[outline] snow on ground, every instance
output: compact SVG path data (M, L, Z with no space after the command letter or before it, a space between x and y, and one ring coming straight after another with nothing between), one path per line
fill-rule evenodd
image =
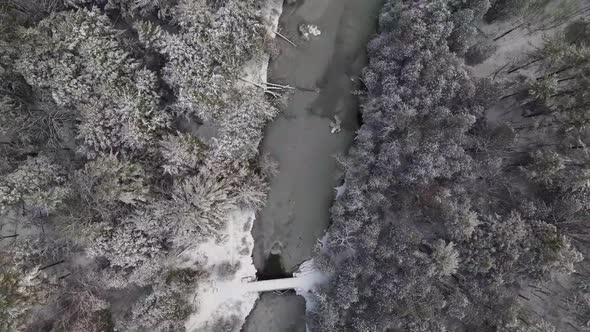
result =
M556 28L531 32L525 29L517 30L496 41L498 48L494 54L484 62L471 68L472 74L476 77L488 77L499 81L511 76L522 75L532 78L537 76L535 66L525 67L511 74L506 73L514 68L527 62L525 55L535 50L543 44L545 38L552 36L565 26L560 26ZM576 294L572 292L572 276L558 276L553 280L534 285L528 284L521 289L517 298L524 308L528 308L531 312L555 325L557 331L580 331L571 324L571 313L567 307L568 301ZM507 121L515 124L530 121L522 118L520 111L506 112L511 109L518 110L517 101L508 99L495 105L487 111L488 119L495 122ZM502 23L482 24L478 27L487 35L492 38L499 36L510 29L516 23L511 21ZM521 140L536 141L538 132L527 133L522 131L518 133ZM547 10L551 10L552 6L556 6L559 0L552 0ZM579 1L580 6L586 1Z
M525 28L517 29L501 38L494 43L499 47L492 56L481 64L472 67L472 74L477 77L495 77L495 72L503 68L503 74L514 66L521 64L523 59L527 53L535 51L543 42L545 38L552 36L566 26L565 24L552 28L542 28L543 22L531 22L532 31ZM496 22L489 24L482 22L479 25L480 30L491 39L502 36L506 32L519 25L521 21L517 19L513 19L505 22ZM555 11L557 6L562 0L550 0L545 10L547 14ZM527 67L519 70L517 74L521 74L530 75L535 73ZM581 8L588 2L585 0L577 0L575 6L576 10ZM581 18L585 12L580 12L570 18L573 20ZM507 68L505 64L511 64Z
M334 188L336 192L336 195L335 199L339 199L344 193L346 189L346 185L344 182L343 184L339 186Z
M219 241L210 239L183 253L180 258L185 266L197 266L201 269L212 273L204 280L200 280L193 295L193 299L196 310L190 317L185 326L189 332L213 331L213 324L223 319L236 318L243 323L253 308L260 292L289 289L294 289L308 301L308 311L311 303L312 293L317 289L318 285L326 281L328 277L313 268L313 260L304 262L292 278L261 281L254 281L256 277L256 272L251 255L254 243L251 230L255 217L255 212L251 210L236 210L229 214L226 229L222 232L225 236ZM238 266L234 273L224 273L223 266ZM238 331L242 324L234 328Z
M519 29L496 42L498 48L492 56L482 63L476 66L472 67L472 74L476 77L493 77L495 72L502 68L506 71L512 68L512 66L506 67L506 63L513 64L517 64L527 53L535 50L543 42L543 38L549 34L546 32L538 32L530 34L526 29ZM492 38L501 35L512 27L512 22L488 24L482 23L479 28Z
M216 242L213 238L183 253L181 258L186 258L185 264L197 265L202 269L211 273L208 279L199 281L193 297L196 310L189 318L185 325L188 332L199 331L213 331L211 325L221 319L235 316L243 322L253 307L258 297L258 293L248 293L243 288L243 282L256 279L256 272L251 255L254 243L251 231L255 216L255 210L236 210L229 214L223 240ZM233 275L220 270L220 267L227 266L228 262L232 266L238 265Z
M246 79L236 82L237 86L244 86L250 84L246 81L254 82L260 84L267 82L267 76L270 58L269 54L265 53L260 57L255 57L247 62L242 69L242 74L241 78ZM279 20L282 13L282 0L266 0L266 5L261 10L261 16L265 26L267 35L266 38L276 38L276 32L278 28Z
M318 289L320 285L325 283L329 280L330 276L319 271L315 268L313 259L303 262L294 276L300 280L294 288L297 294L305 298L306 302L306 312L312 312L316 304L316 299L313 295Z

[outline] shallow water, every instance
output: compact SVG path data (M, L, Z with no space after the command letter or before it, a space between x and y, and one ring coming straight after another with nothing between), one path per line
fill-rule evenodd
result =
M335 188L341 175L334 158L337 154L345 154L351 145L358 127L358 99L351 92L362 87L358 77L366 62L365 47L375 30L378 12L383 0L300 0L294 5L285 5L280 22L281 32L297 44L297 49L279 39L281 54L270 64L270 81L300 88L291 96L287 109L267 127L261 149L261 153L269 153L280 163L280 173L272 180L270 194L266 205L257 218L253 231L255 240L254 261L258 271L264 271L266 262L272 249L280 246L281 261L286 273L292 273L299 264L310 258L317 240L322 237L329 224L329 210L335 195ZM299 331L299 327L304 326L301 313L305 311L301 297L291 295L280 298L263 296L249 318L243 331ZM301 23L317 25L322 35L306 42L299 37L298 28ZM284 311L285 306L294 310L291 319L268 319L267 315ZM330 125L336 114L342 121L342 132L335 134L330 133ZM273 306L266 303L272 300Z

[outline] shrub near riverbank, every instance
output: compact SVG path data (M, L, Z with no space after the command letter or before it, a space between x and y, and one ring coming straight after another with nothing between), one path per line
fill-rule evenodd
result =
M522 140L524 133L511 124L489 119L490 110L504 94L509 94L520 78L508 75L496 80L472 78L461 56L480 38L477 28L490 5L488 1L469 1L387 1L380 15L380 34L367 46L370 62L364 73L368 96L363 108L363 125L349 156L342 161L346 176L346 189L332 208L333 223L325 242L326 249L316 260L335 272L332 281L317 295L319 304L310 323L315 331L456 331L556 331L541 313L544 306L518 294L533 286L541 288L544 282L572 274L582 261L587 242L575 234L588 229L583 221L589 210L578 198L588 199L587 187L566 186L566 169L577 179L585 178L577 168L587 164L585 127L571 131L572 121L553 120L552 134L567 134L567 140L537 134L536 139L545 144L530 145ZM552 110L542 114L552 116L567 106L555 98L576 93L577 87L560 88L548 94L536 94L536 86L532 80L518 91L533 107L550 96ZM566 68L566 63L549 69L542 65L535 69L536 76ZM586 96L571 97L567 105L579 105ZM534 8L541 18L540 9L532 6L514 15L529 15ZM564 44L559 54L564 57L573 56ZM564 298L572 294L583 295L572 288L562 293ZM578 70L582 72L587 60L578 60ZM580 142L573 149L571 134ZM505 106L509 112L523 106ZM554 44L547 42L544 47L548 52ZM570 230L572 221L577 225L575 233ZM577 51L586 54L586 49L578 46ZM576 75L576 69L564 78ZM503 4L497 0L496 11ZM513 67L508 63L505 74Z

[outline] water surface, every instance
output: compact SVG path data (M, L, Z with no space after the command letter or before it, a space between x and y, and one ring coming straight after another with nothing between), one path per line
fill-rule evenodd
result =
M280 163L280 172L271 182L271 190L266 206L258 215L253 231L255 240L254 261L258 271L263 271L270 254L279 252L284 273L291 273L304 261L310 258L317 240L322 237L329 224L329 212L341 174L334 157L347 152L353 141L358 125L358 99L352 92L363 86L358 76L366 63L366 45L374 32L382 0L307 0L298 2L294 5L285 5L280 22L281 32L297 44L297 49L280 40L281 54L271 63L269 81L301 88L293 94L285 111L267 127L260 153L269 153ZM304 299L292 294L281 296L273 294L264 294L251 314L244 328L246 332L269 331L304 331ZM322 32L321 36L307 42L298 37L299 24L316 24ZM330 133L330 125L336 114L342 121L342 132L335 134Z

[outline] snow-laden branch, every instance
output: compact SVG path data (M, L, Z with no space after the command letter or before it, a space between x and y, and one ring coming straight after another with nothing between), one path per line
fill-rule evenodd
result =
M276 98L280 97L279 93L277 92L282 92L288 90L295 90L295 88L288 85L284 85L273 83L267 82L261 83L257 83L253 81L244 78L240 78L240 80L245 81L243 82L249 83L264 90L264 92L271 95Z

